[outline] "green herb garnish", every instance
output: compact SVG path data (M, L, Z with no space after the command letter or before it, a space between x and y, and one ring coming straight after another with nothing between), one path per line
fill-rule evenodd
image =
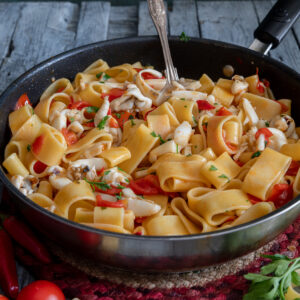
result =
M130 119L131 123L131 126L137 125L136 124L133 119Z
M70 121L71 123L75 121L75 118L74 117L70 117Z
M300 268L300 257L294 259L290 259L286 256L279 254L274 255L262 255L262 257L271 259L270 263L262 267L260 273L249 273L244 276L246 279L252 281L249 291L245 296L244 294L243 300L264 299L276 299L285 300L285 295L292 282L296 286L300 286L300 275L295 271Z
M269 142L265 140L264 144L265 146L266 148L268 144L268 143Z
M103 73L104 72L99 72L101 73L96 74L96 77L99 79Z
M186 157L188 157L192 156L191 152L190 154L187 154Z
M267 127L269 127L269 125L270 127L269 122L265 121L266 128Z
M253 154L251 157L252 158L259 157L261 155L261 151L257 151L254 153Z
M108 170L104 172L104 175L107 175L112 171Z
M223 178L228 180L229 182L230 180L228 176L224 174L220 174L222 175L218 176L218 178Z
M162 139L161 135L159 133L158 135L160 142L160 144L164 144L166 141Z
M105 116L99 123L97 127L99 128L97 129L101 129L100 130L105 128L106 123L109 117L110 116Z
M122 192L120 192L120 193L115 195L117 199L117 200L121 200L122 198Z
M180 98L180 100L185 101L185 98Z
M156 133L153 131L150 133L153 137L157 137Z
M187 105L184 105L185 108L187 108Z
M127 178L125 178L125 181L128 183L131 181Z
M219 170L213 165L211 165L209 169L209 171L214 171Z
M97 113L99 109L98 107L92 106L88 106L90 107L86 107L86 112L89 113Z
M180 40L184 42L188 42L191 38L186 35L185 32L182 32L180 36Z
M107 209L107 207L101 207L101 210L103 210Z
M178 148L178 144L176 144L176 153L179 153Z
M105 81L109 79L110 78L112 77L110 76L109 75L105 73L103 76L103 80L105 80Z
M116 113L115 115L117 119L120 119L121 118L121 114L120 113Z
M118 169L119 170L125 173L125 171L119 167L117 167Z
M197 124L197 122L194 116L194 114L192 117L195 124Z
M124 189L125 187L119 184L117 186L118 189Z
M112 189L110 188L112 187L104 182L96 182L90 181L85 178L83 179L92 186L93 191L95 191L95 187L96 187L104 191L107 191L108 189Z
M28 152L32 151L31 150L31 146L32 145L28 144L27 147L26 147Z

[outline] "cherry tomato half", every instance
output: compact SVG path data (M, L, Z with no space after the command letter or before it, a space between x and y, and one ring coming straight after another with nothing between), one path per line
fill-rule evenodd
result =
M43 280L39 280L30 284L21 290L20 294L18 295L17 300L65 300L65 297L61 290L58 286L51 282Z
M8 298L2 295L0 295L0 300L10 300Z

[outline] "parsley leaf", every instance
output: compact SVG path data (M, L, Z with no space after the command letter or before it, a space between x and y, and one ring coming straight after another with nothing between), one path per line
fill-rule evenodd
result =
M109 79L110 78L112 77L110 76L109 75L105 73L103 76L103 80L105 80L105 81Z
M117 167L118 169L119 170L125 173L125 171L119 167Z
M28 144L27 147L26 147L28 152L32 151L31 150L31 146L32 145Z
M153 137L157 137L156 133L153 131L150 133Z
M185 32L182 32L180 36L180 40L184 42L188 42L191 38L186 35Z
M120 192L120 193L115 195L117 199L117 200L121 200L122 198L122 192Z
M218 178L223 178L228 180L229 182L230 180L228 176L224 174L220 174L222 175L218 176Z
M261 155L261 151L257 151L254 153L253 154L251 157L252 158L259 157Z
M118 189L124 189L125 187L119 184L117 186Z
M176 144L176 153L179 153L178 144Z
M120 113L116 113L115 115L117 119L120 119L121 118L121 114Z
M75 118L74 117L70 117L70 121L71 123L75 121Z
M109 117L110 116L105 116L99 123L97 127L101 130L101 129L105 129L104 128Z
M195 124L197 124L197 122L194 116L194 114L192 117Z
M90 181L85 178L83 179L92 186L93 191L95 191L95 187L104 191L108 191L106 190L111 189L111 186L104 182L96 182Z
M104 175L107 175L112 171L108 170L104 172Z
M130 180L127 178L125 178L125 181L128 183L130 183Z
M213 165L211 165L209 169L209 171L214 171L219 170Z
M180 98L180 100L185 101L185 98Z
M92 106L88 106L90 107L86 107L86 112L89 113L97 113L99 109L98 107Z
M96 74L96 77L99 79L103 73L104 72L99 72L101 73Z
M276 299L285 300L285 295L289 286L292 283L297 286L299 285L300 281L300 276L295 270L300 269L300 258L290 259L284 255L278 254L273 255L262 255L262 256L271 260L270 263L262 267L259 274L255 273L249 273L244 276L246 279L252 281L249 291L245 296L244 294L243 300L262 299Z
M269 125L270 127L269 122L265 121L266 128L267 127L269 127Z
M131 126L137 125L136 124L133 119L130 119L131 123Z

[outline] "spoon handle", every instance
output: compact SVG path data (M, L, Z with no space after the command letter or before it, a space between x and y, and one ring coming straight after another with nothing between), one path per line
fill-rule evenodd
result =
M166 74L167 82L170 83L175 80L179 80L178 75L173 63L170 51L167 35L167 17L165 7L163 0L147 0L148 2L149 11L153 21L158 33L161 43L165 62L166 66Z

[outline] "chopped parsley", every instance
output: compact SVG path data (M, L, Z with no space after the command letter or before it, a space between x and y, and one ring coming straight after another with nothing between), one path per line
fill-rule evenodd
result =
M253 154L251 157L252 158L259 157L261 155L261 151L257 151L254 153Z
M180 98L180 100L185 101L185 98Z
M187 105L184 105L185 108L187 108Z
M190 37L185 34L185 32L182 32L179 38L180 38L180 41L187 42L191 39Z
M120 113L116 113L115 115L117 119L120 119L121 118L121 114Z
M107 209L107 207L101 207L101 210L103 210Z
M104 182L96 182L90 181L85 178L83 179L92 186L93 191L95 191L95 187L104 191L108 191L106 190L111 189L111 186L109 185Z
M178 144L176 144L176 153L179 153L178 148Z
M216 102L215 101L214 106L217 106L219 104Z
M98 127L99 130L104 129L104 128L109 117L110 116L105 116L100 122L97 127Z
M144 196L141 194L137 196L142 197L140 198L144 199Z
M27 147L26 147L28 152L32 151L31 150L31 146L32 145L28 144Z
M269 122L265 121L266 128L267 127L269 127L269 125L270 127Z
M86 108L86 112L89 113L97 113L99 109L99 108L94 106L90 106Z
M135 124L134 119L130 119L131 123L131 127L132 126L136 125L136 122Z
M125 187L119 184L117 186L118 189L124 189Z
M220 174L222 175L218 176L218 178L223 178L228 180L229 182L230 180L228 176L224 174Z
M70 121L71 123L75 121L75 118L74 117L70 117Z
M98 82L104 84L105 82L104 81L100 81Z
M186 157L188 157L192 156L191 152L190 154L187 154Z
M195 124L197 124L197 122L194 116L194 114L192 117Z
M108 170L104 172L104 175L107 175L112 171Z
M103 73L104 72L99 72L101 73L96 74L96 77L99 79Z
M130 180L127 178L125 178L125 181L128 183L130 183Z
M162 139L161 135L159 133L158 135L153 131L152 130L151 135L154 137L158 137L160 141L160 144L164 144L166 141Z
M150 133L153 137L157 137L156 133L153 131Z
M213 165L211 165L209 169L209 171L214 171L219 170Z
M109 79L110 78L112 77L110 76L109 75L105 73L103 76L103 80L105 80L105 81Z
M268 141L266 139L264 143L265 147L267 147L268 143Z
M208 126L208 122L204 122L203 121L202 126L206 126L207 127Z
M124 170L119 167L117 167L118 169L119 170L123 172L126 172Z
M121 200L122 198L122 192L120 192L120 193L115 195L117 199L117 200Z
M35 113L33 108L31 106L32 114L33 116Z

